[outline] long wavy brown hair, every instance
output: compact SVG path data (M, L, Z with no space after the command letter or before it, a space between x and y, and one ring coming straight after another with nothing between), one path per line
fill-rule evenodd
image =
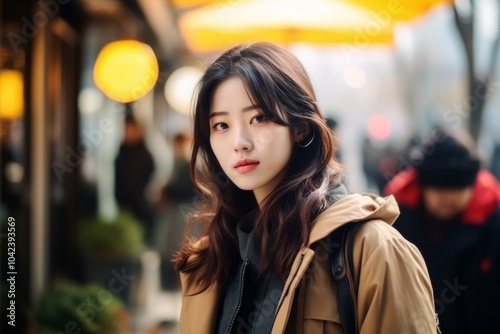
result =
M177 269L181 272L193 273L192 277L204 290L213 284L225 286L239 257L236 226L243 217L251 213L255 215L253 228L260 241L260 273L269 270L282 279L290 269L295 257L302 245L307 243L312 223L316 216L330 205L328 198L329 191L341 181L341 167L334 159L334 145L333 134L326 124L325 119L318 106L310 80L304 68L297 58L286 49L270 43L257 43L237 46L225 52L207 68L198 86L198 93L194 100L194 136L191 167L191 173L194 183L203 195L198 208L190 217L184 242L175 259ZM311 142L307 147L294 146L290 160L285 168L285 176L273 191L258 205L252 191L241 190L225 175L210 145L210 133L209 118L213 93L221 82L234 77L241 79L253 101L270 121L289 127L292 132L297 129L307 133L302 146ZM195 242L201 238L208 238L207 248ZM193 229L198 224L198 237L193 237Z

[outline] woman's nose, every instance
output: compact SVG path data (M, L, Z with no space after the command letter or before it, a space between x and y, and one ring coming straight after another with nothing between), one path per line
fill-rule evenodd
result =
M236 131L235 130L234 145L234 149L236 152L243 151L249 151L253 149L252 139L251 141L250 135L245 129L241 128Z

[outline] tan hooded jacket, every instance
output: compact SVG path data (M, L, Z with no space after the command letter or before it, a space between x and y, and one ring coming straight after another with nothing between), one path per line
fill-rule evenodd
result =
M401 236L391 225L400 213L395 199L391 196L385 198L356 194L344 197L319 215L313 224L308 245L302 247L296 257L284 287L272 331L273 334L291 333L317 334L321 333L338 334L343 333L337 302L336 290L333 283L328 254L324 248L320 247L321 241L339 227L350 222L363 221L356 231L353 248L354 280L358 286L357 295L357 326L360 334L391 334L436 333L436 322L432 287L425 264L417 248ZM200 293L200 289L193 280L188 280L188 275L181 273L182 291L182 306L180 324L182 334L203 334L213 333L216 323L220 297L220 290L215 285ZM207 239L202 239L199 247L207 247Z

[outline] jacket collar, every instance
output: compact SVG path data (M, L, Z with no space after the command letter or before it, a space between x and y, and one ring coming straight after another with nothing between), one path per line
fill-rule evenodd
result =
M390 196L383 198L372 195L366 195L354 194L345 197L334 204L320 214L315 220L309 238L308 246L326 237L338 228L345 224L353 222L370 220L375 219L380 219L391 225L392 225L399 215L399 209L394 197Z

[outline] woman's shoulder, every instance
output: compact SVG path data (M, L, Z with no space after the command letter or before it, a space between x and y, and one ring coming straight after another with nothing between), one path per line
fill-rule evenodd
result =
M375 246L397 240L397 241L408 242L394 226L381 219L373 219L365 221L358 223L356 230L356 238L365 240L371 244Z
M371 262L385 263L389 265L393 264L402 263L408 264L412 263L419 267L425 267L424 261L420 252L416 246L405 238L399 231L385 221L377 219L373 219L360 223L355 232L354 238L353 249L354 255L364 264Z

